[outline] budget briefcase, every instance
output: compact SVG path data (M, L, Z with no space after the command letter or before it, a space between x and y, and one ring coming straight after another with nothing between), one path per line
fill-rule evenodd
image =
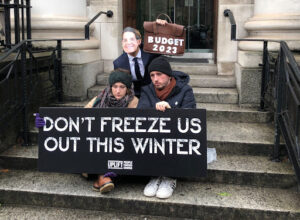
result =
M147 52L152 53L168 55L183 55L185 50L186 32L184 26L173 23L168 15L164 14L160 14L157 18L163 15L167 17L169 21L166 25L162 25L158 24L154 21L154 22L145 21L143 25L144 27L144 45L143 50Z

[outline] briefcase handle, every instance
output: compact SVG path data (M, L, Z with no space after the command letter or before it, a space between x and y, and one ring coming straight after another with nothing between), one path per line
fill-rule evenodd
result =
M166 14L164 13L162 13L158 15L156 19L159 19L160 16L163 15L167 18L168 18L169 21L167 22L172 23L172 21L170 17Z
M162 13L158 15L156 19L159 19L160 16L163 15L169 20L168 22L172 24L172 20L171 19L167 14L163 13ZM154 34L157 34L158 33L157 29L157 25L155 21L153 24L153 28Z
M178 28L175 27L177 26L173 24L170 18L167 14L162 13L158 15L157 18L157 19L162 15L166 16L169 20L171 22L166 24L166 26L167 26L171 24L171 27L170 27L174 36L180 36L182 33L182 29ZM157 29L158 24L156 22L152 22L153 24L153 32L156 36L158 33L158 27ZM183 29L185 29L184 26Z

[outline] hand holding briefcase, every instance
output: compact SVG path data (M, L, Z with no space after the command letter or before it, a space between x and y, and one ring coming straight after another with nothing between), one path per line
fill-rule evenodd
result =
M176 24L173 24L171 20L168 15L164 14L160 14L157 18L161 15L165 15L169 20L170 23L166 23L165 25L160 25L155 22L145 21L143 25L144 27L144 48L143 46L144 51L151 53L163 54L168 55L183 55L185 48L185 42L186 34L184 26Z

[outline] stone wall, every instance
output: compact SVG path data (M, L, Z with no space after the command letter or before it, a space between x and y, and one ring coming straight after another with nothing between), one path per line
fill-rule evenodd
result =
M100 41L101 49L100 56L104 64L103 69L104 72L107 73L113 70L113 60L115 59L122 53L121 38L123 28L122 5L122 0L90 0L87 9L87 14L90 19L96 14L101 11L106 11L110 10L113 11L113 18L108 18L103 15L98 18L94 23L95 30L94 28L93 36Z
M253 6L254 0L219 0L218 13L218 24L217 47L217 54L218 70L218 74L223 75L230 75L234 74L234 64L237 60L237 51L238 45L236 41L231 41L231 26L229 20L229 18L224 16L224 9L230 9L233 13L235 19L237 27L237 33L236 38L245 38L248 34L244 27L244 24L247 19L253 15Z

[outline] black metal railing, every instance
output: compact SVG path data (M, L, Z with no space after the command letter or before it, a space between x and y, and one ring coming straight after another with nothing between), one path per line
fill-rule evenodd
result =
M46 50L51 54L45 58L42 59L34 56L34 54L40 52L30 50L28 46L28 42L24 40L15 45L3 55L0 58L1 67L0 72L0 77L1 103L0 110L1 108L0 125L0 132L7 127L7 123L11 120L15 118L20 114L22 115L23 134L22 137L26 146L29 142L29 124L28 115L30 107L29 104L34 101L40 101L46 98L50 99L57 96L58 89L57 82L51 80L55 75L55 70L54 66L57 66L57 47L52 50ZM40 75L41 71L46 71L47 68L49 76L48 80L53 83L54 87L51 85L47 87L44 85L42 90L41 86L42 84ZM10 58L12 54L14 58Z
M85 33L84 38L76 39L31 39L31 25L30 0L14 0L12 4L10 0L0 0L0 8L4 8L5 32L5 39L0 42L3 54L0 57L0 91L1 95L0 100L1 104L0 109L0 132L6 129L8 121L21 115L23 129L22 133L24 145L29 145L29 110L34 105L33 101L34 99L39 102L45 98L46 95L48 99L56 98L59 101L63 101L62 74L62 41L73 41L89 39L89 27L101 14L105 14L109 17L113 16L113 11L100 12L89 21L84 27ZM41 51L32 46L32 43L38 41L56 41L56 47L45 49ZM11 35L12 31L11 24L11 12L12 8L14 12L14 28L15 38L12 43ZM42 58L34 55L41 52L47 52L48 56ZM45 80L49 82L46 87L41 88L41 81ZM41 75L41 71L47 71L48 75L47 79ZM23 11L26 10L26 19ZM25 34L25 22L26 24L26 37Z
M276 90L276 106L275 124L276 126L275 134L274 158L279 158L279 154L280 134L284 137L285 143L288 153L290 160L294 166L298 181L300 184L300 114L300 70L298 65L293 55L289 49L287 43L283 41L280 44L280 49L277 60L276 77L277 81L275 86Z
M16 45L19 43L22 36L22 40L25 40L25 13L26 15L26 31L27 39L31 39L31 19L29 19L31 16L30 8L31 8L30 4L30 0L14 0L12 4L10 0L0 0L0 8L4 8L5 28L4 32L5 34L5 41L1 41L1 45L6 47L7 48L11 48L12 46L11 33L12 28L11 27L11 9L13 9L14 13L14 33L15 37L14 41ZM21 11L21 15L20 17L20 13ZM20 22L21 20L21 24L20 26Z
M299 184L300 182L300 69L295 59L286 42L282 41L278 41L261 39L236 39L236 26L234 17L232 13L228 8L224 12L224 16L229 18L231 26L231 40L240 41L262 41L264 46L263 47L262 74L260 110L264 110L267 106L275 115L275 135L274 146L272 154L272 161L280 161L280 139L281 133L285 141L285 146L287 150L289 158L293 165L297 178ZM275 42L281 45L276 59L268 52L268 42Z

